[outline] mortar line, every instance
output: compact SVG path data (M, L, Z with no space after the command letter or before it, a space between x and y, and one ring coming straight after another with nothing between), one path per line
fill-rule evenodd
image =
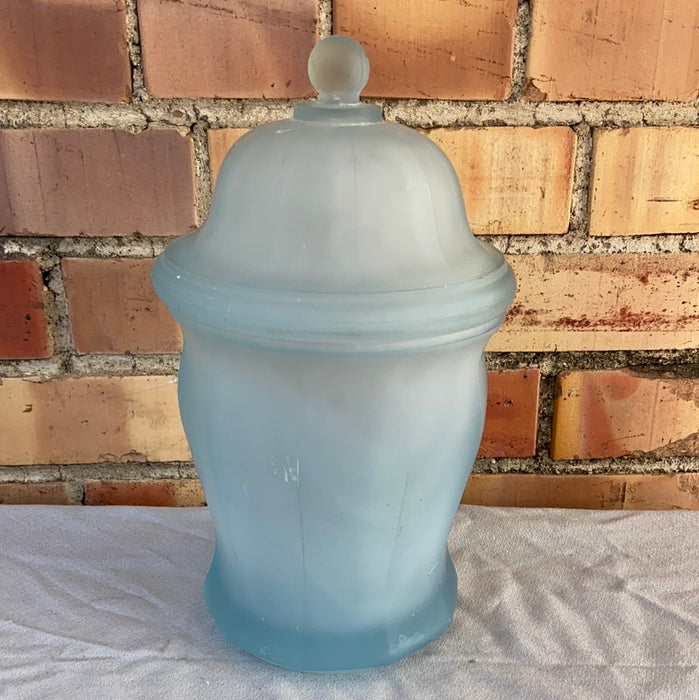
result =
M516 12L516 18L513 35L513 54L511 88L508 102L518 102L524 98L526 87L526 64L531 28L531 16L529 0L519 0Z
M473 474L551 475L572 476L597 475L655 475L693 473L697 471L695 456L654 457L649 455L630 460L623 458L609 458L578 460L539 460L535 457L517 458L479 458L475 460ZM8 465L0 468L0 484L19 483L29 484L50 481L65 482L78 485L97 480L130 481L151 481L165 479L189 481L199 479L193 462L104 462L100 463L54 465Z
M149 479L192 479L197 477L192 462L99 462L97 463L49 465L33 465L1 466L0 471L0 483L41 483L46 480L68 482L77 482L103 479L108 480L121 480L125 481Z
M383 106L388 118L415 128L485 126L572 126L585 122L591 128L615 128L663 126L699 126L699 107L697 103L659 102L649 105L637 102L539 102L522 99L511 101L469 101L366 98L366 101ZM278 99L148 98L144 101L135 100L131 103L93 103L71 102L59 103L0 100L0 128L113 128L137 131L149 126L190 128L197 120L197 116L206 118L213 127L246 128L289 116L294 100ZM669 122L663 111L672 111L674 116Z
M143 60L141 48L139 21L136 0L124 0L126 11L127 47L131 69L132 93L132 103L142 103L148 96L145 87L145 78L143 70Z
M523 369L539 371L543 377L554 377L561 372L573 369L577 371L623 369L648 373L650 367L655 367L657 372L668 372L678 376L699 377L699 363L696 349L669 350L539 351L485 352L488 371L499 371ZM73 354L70 377L113 376L169 376L178 373L180 353L136 354L127 355L94 353L90 354ZM7 360L0 363L0 377L6 378L39 377L46 379L60 378L63 370L60 357L41 360Z
M490 243L512 255L542 254L555 255L661 255L699 252L699 238L693 238L693 234L667 234L628 236L599 236L579 235L586 230L584 226L564 234L517 234L497 235L477 234L478 239ZM67 257L143 259L159 254L174 237L168 236L129 236L91 237L10 236L0 237L0 255L5 260L31 258L39 259L45 254ZM203 167L198 183L201 197L210 196L210 174ZM201 159L208 158L205 130L201 126L197 134L196 148L201 149ZM587 193L580 188L577 197L586 205Z
M195 182L195 200L197 224L201 225L206 217L210 206L212 191L212 181L208 143L208 125L203 119L194 125L191 131L194 150Z
M333 0L318 0L318 24L317 28L318 34L318 40L323 39L329 36L333 33Z
M54 264L50 267L48 289L51 295L51 303L47 310L47 318L53 336L54 348L54 355L61 356L66 367L70 366L71 358L75 351L73 343L72 326L69 311L69 306L65 289L65 284L60 257L56 256Z
M542 375L540 382L537 411L537 429L535 439L535 458L538 463L544 463L550 461L550 456L549 452L553 430L552 425L556 376Z
M589 227L590 215L589 198L591 189L593 140L591 128L584 122L574 127L576 137L575 158L573 168L573 180L571 194L569 230L583 237L587 240L589 235Z
M625 475L640 474L659 475L697 472L696 456L655 457L651 455L645 456L634 456L633 460L624 457L575 460L552 460L548 455L544 458L537 455L536 457L516 458L479 458L474 462L473 474L526 474L572 476L593 475Z

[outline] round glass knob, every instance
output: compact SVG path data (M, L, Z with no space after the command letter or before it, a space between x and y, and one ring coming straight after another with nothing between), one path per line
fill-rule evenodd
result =
M308 62L308 74L313 87L318 91L318 102L336 104L355 104L359 102L359 94L366 84L369 76L369 62L366 54L361 45L351 38L341 35L333 35L319 42L312 50Z

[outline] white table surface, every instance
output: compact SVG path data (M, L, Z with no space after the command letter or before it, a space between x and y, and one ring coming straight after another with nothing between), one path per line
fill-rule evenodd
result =
M132 699L267 698L663 698L699 698L699 513L588 511L461 507L449 540L459 577L458 605L451 630L433 644L390 667L345 675L309 675L276 668L225 644L202 602L201 587L212 553L212 531L208 510L128 507L2 506L0 510L0 698Z

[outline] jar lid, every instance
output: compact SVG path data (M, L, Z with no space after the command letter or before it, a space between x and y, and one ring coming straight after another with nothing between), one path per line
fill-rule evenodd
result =
M494 331L514 297L515 279L501 252L474 237L466 219L459 181L446 155L428 138L408 127L383 121L380 107L360 102L359 95L369 76L369 62L361 46L347 36L335 35L318 43L309 57L309 76L318 93L318 100L295 105L293 118L253 129L235 143L222 164L208 217L199 229L170 243L153 266L154 288L181 324L266 343L360 350L435 346Z

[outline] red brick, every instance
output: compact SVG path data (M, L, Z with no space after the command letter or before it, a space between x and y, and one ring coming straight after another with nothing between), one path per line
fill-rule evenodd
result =
M500 100L508 96L511 84L514 27L517 5L517 0L495 0L481 4L450 0L427 2L423 0L335 0L333 4L334 33L348 34L363 44L370 60L370 77L364 94L385 97L397 97Z
M0 5L0 75L0 98L32 100L71 100L112 102L129 100L131 88L131 72L126 41L126 9L124 0L82 0L78 2L67 2L63 0L4 0Z
M199 481L194 479L163 479L144 481L88 481L85 485L85 505L124 505L181 507L204 506L206 501Z
M537 507L630 510L699 510L699 473L678 473L672 474L558 475L518 474L471 474L461 502L473 505L508 507Z
M307 96L313 92L307 76L307 59L317 39L317 3L313 0L273 0L252 3L245 0L177 0L139 0L138 8L146 87L150 94L160 97L254 97L283 98Z
M590 234L595 235L623 235L669 233L693 233L699 230L699 128L664 128L642 127L629 129L597 130L594 135L594 154L591 193Z
M137 134L105 129L75 130L0 130L0 231L5 234L67 236L81 235L104 236L138 233L155 236L180 234L195 227L193 156L191 140L174 131L153 129Z
M507 256L518 278L518 291L503 328L494 336L487 349L493 351L577 351L678 349L699 347L699 253L660 255L533 255Z
M47 325L42 296L43 284L41 273L36 262L27 260L0 262L0 359L25 359L50 357L50 351L47 332Z
M536 441L540 372L535 369L488 372L488 399L485 426L478 457L524 457L533 456L536 451Z
M68 484L64 482L46 482L42 483L0 483L0 504L9 505L69 505L73 502Z
M650 373L626 370L568 372L558 376L554 409L551 455L553 459L564 460L648 456L657 457L699 455L699 377L687 377L682 373L654 371Z
M153 259L65 259L62 264L74 342L77 353L161 353L178 352L181 348L181 333L178 325L170 315L166 307L155 295L150 279Z
M59 379L42 382L36 379L5 378L0 385L0 464L6 465L62 464L108 462L186 461L191 459L179 417L176 378L169 376L132 376L128 377L90 377Z
M454 166L461 183L468 218L475 234L525 234L564 233L568 231L576 140L574 132L568 127L483 127L458 129L433 129L426 134L444 150Z
M619 2L615 0L536 0L532 5L532 23L527 72L530 82L529 95L536 99L561 100L593 99L598 100L694 100L699 94L699 36L695 2Z

